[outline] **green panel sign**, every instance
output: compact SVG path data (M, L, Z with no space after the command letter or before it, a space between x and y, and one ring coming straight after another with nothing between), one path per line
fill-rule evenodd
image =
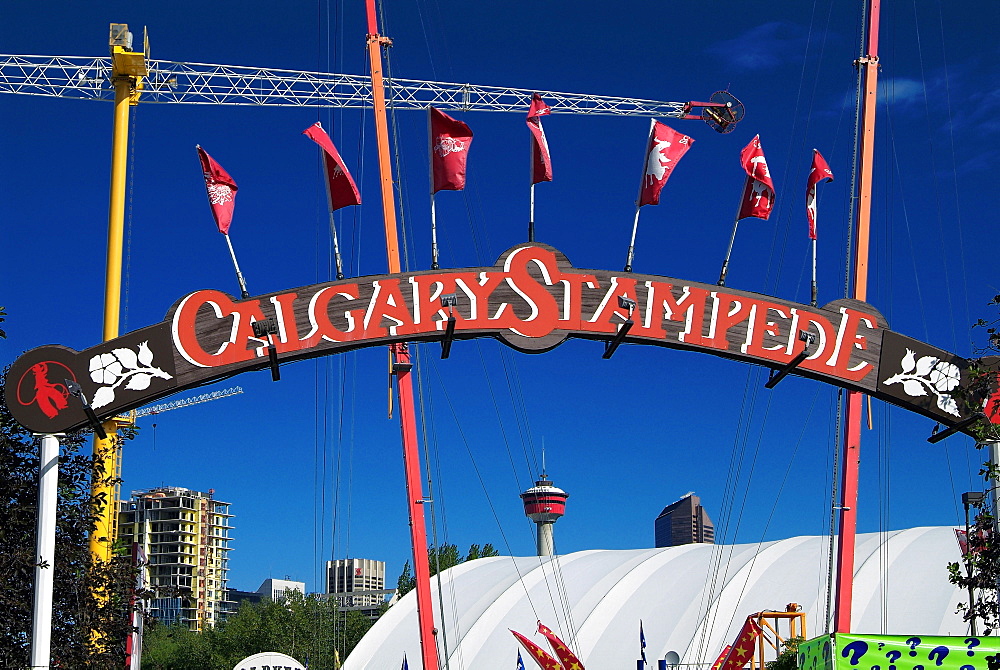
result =
M812 639L799 645L798 668L805 670L1000 670L1000 637L971 637L841 634L832 634Z

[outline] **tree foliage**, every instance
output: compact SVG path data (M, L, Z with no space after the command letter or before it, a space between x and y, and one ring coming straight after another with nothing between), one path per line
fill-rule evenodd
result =
M781 643L781 652L775 660L766 662L765 665L766 670L797 670L797 653L799 645L806 639L802 637L793 637L785 640Z
M215 628L199 633L189 631L185 626L151 625L144 638L143 667L149 670L230 670L243 658L266 651L284 653L308 665L312 670L334 670L337 657L343 661L372 624L372 620L358 611L338 612L334 601L320 599L315 595L303 596L299 591L291 591L285 599L278 601L266 599L259 603L244 602L238 611Z
M131 628L130 618L135 572L128 557L118 555L107 565L93 565L87 537L94 524L98 501L92 499L90 482L95 472L95 460L87 454L89 434L77 433L61 438L55 558L54 564L43 569L54 569L52 640L52 658L62 668L120 668L124 663L124 645ZM9 668L27 667L29 661L35 568L38 561L35 550L38 498L39 440L13 420L6 406L0 402L0 581L5 586L0 591L0 667ZM0 395L5 380L0 377ZM101 592L106 597L98 598L95 592Z
M975 619L983 624L979 631L988 636L1000 625L998 614L997 585L1000 580L1000 544L997 537L994 515L989 508L986 495L970 527L967 539L967 551L963 556L962 563L954 562L948 564L949 581L962 589L968 595L970 587L974 596L971 602L958 604L958 612L962 613L965 621ZM993 475L989 481L997 481Z
M427 550L431 576L465 562L485 557L498 556L499 553L490 542L482 546L475 544L471 544L468 552L463 558L455 544L445 543L437 547L432 546ZM404 565L403 570L397 581L397 597L401 597L413 589L417 583L408 560Z
M1000 539L996 522L997 510L991 509L989 492L1000 486L1000 476L995 465L985 462L980 472L985 482L984 493L980 503L973 505L977 511L969 529L966 552L961 562L948 563L949 581L962 589L967 594L971 591L973 596L968 603L959 603L958 610L966 621L977 620L982 624L980 631L988 636L1000 626L1000 604L998 598L997 585L1000 581ZM985 330L986 344L977 351L982 357L970 361L968 372L969 382L958 396L959 404L971 411L981 410L992 417L1000 410L1000 365L995 355L1000 353L1000 319L996 318L992 320L980 319L973 326ZM977 438L977 448L981 449L985 443L1000 440L1000 427L986 418L973 425L970 432ZM990 301L990 306L1000 306L1000 294Z

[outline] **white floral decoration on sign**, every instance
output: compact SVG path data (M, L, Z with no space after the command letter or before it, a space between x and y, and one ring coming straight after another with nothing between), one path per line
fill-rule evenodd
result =
M882 383L886 385L901 383L906 394L915 397L930 395L936 396L936 403L938 408L957 417L960 413L956 402L949 393L960 384L961 374L959 367L933 356L923 356L916 360L915 353L907 348L906 353L900 363L902 372L894 375Z
M89 368L91 379L100 386L95 393L91 405L95 410L115 402L115 389L125 382L125 389L139 391L147 389L154 377L169 380L173 377L158 367L152 367L153 354L145 341L138 346L137 353L127 348L118 348L109 353L98 354L91 358Z

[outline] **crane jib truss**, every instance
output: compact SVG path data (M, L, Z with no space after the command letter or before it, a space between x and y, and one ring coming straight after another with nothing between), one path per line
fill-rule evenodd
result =
M142 80L141 100L145 103L167 103L354 108L371 108L371 81L366 76L235 66L148 60L149 75ZM692 106L702 106L706 103L668 102L632 98L390 78L385 78L391 106L400 109L425 109L430 105L451 110L525 112L534 93L539 93L555 113L672 117L677 118L688 116ZM0 55L0 93L36 95L112 101L115 88L111 80L112 62L110 57Z

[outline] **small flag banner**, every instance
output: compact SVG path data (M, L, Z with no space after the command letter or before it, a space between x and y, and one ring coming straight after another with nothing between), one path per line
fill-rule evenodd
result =
M464 190L466 179L466 164L470 145L474 135L468 125L449 116L434 107L430 107L431 145L433 181L432 194L442 190Z
M232 177L206 152L200 146L196 146L201 164L210 206L220 234L228 235L235 206L235 196L238 188Z
M319 122L317 122L302 132L310 139L322 148L327 185L328 198L330 211L334 211L343 207L361 204L360 194L354 181L335 146Z
M659 204L660 192L671 175L676 164L685 154L694 142L692 138L677 132L664 124L654 120L651 125L650 135L646 155L646 164L639 198L638 206Z
M741 162L747 176L737 219L752 217L768 219L774 204L775 192L771 178L762 149L758 135L741 151Z
M540 117L551 113L551 108L544 103L539 95L534 93L526 121L528 127L531 134L531 184L548 181L552 181L552 168L550 155L546 137L542 126Z
M832 172L825 160L818 150L814 149L812 164L807 180L806 201L806 209L809 227L809 239L817 240L817 233L816 220L817 216L816 201L816 185L822 181L833 181L834 177Z

